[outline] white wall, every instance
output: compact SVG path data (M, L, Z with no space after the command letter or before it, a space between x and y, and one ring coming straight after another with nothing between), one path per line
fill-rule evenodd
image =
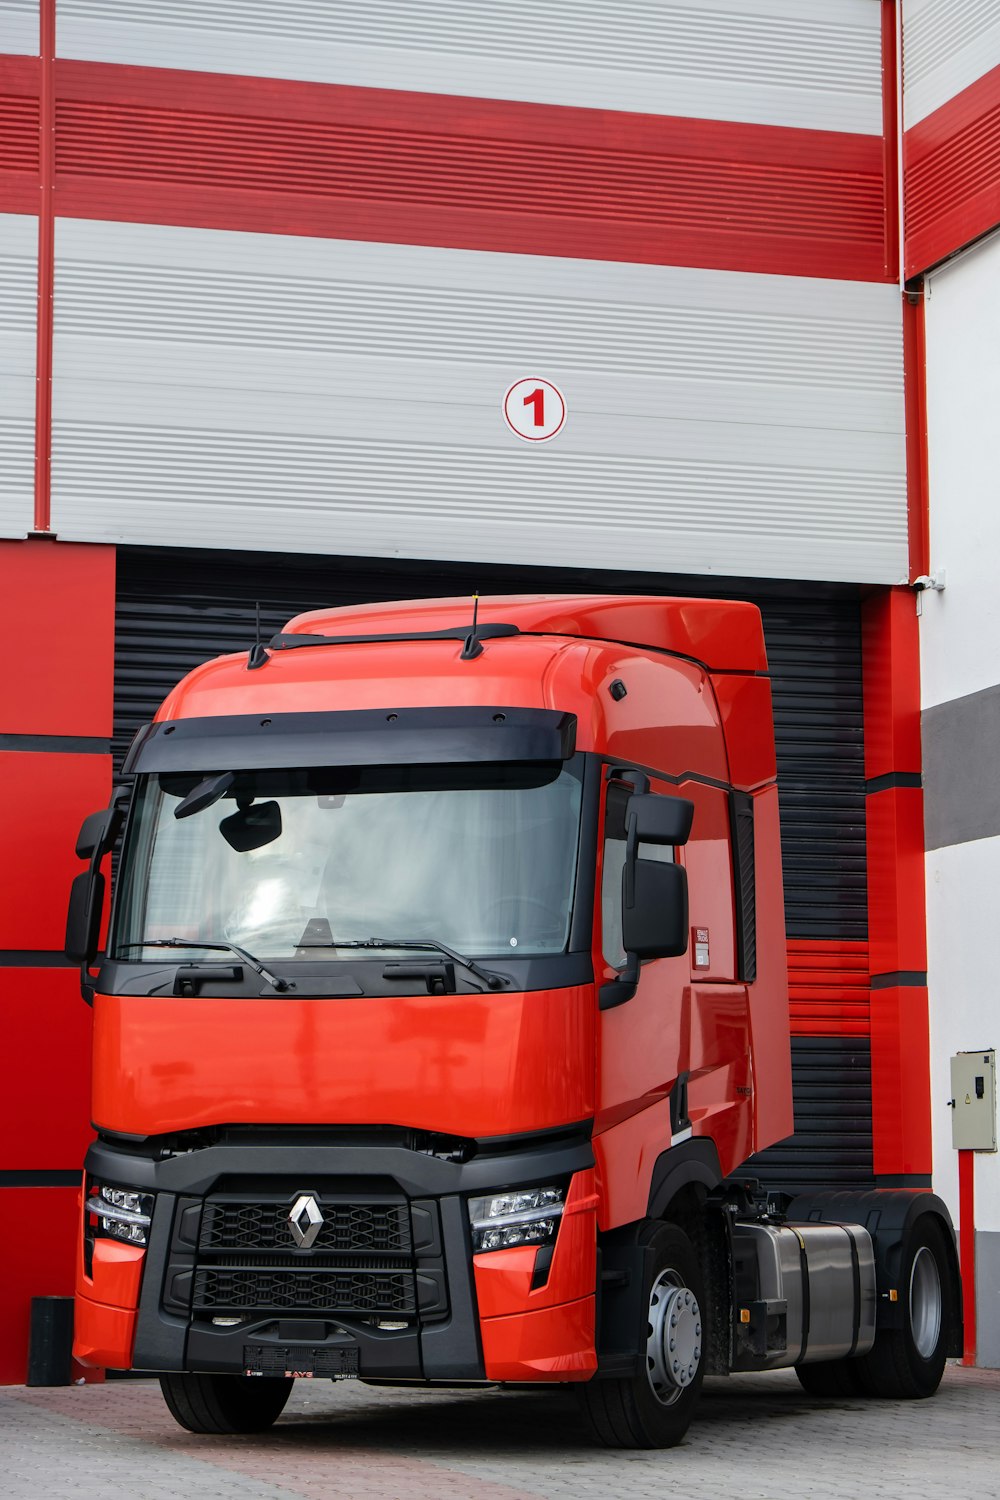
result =
M928 939L934 1188L945 1197L958 1222L958 1156L952 1146L950 1096L950 1058L954 1053L992 1047L1000 1049L1000 835L931 851L927 857ZM976 1159L976 1221L979 1231L1000 1231L1000 1157L980 1153Z
M921 627L922 697L924 710L925 763L929 736L939 734L952 700L980 695L964 708L963 723L981 724L986 737L1000 687L1000 363L1000 236L995 236L928 277L926 323L931 569L946 569L946 591L925 595ZM953 1052L1000 1046L1000 836L995 809L984 810L978 823L965 817L963 839L929 851L926 857L935 1188L944 1193L957 1218L957 1157L951 1145L949 1058ZM1000 1157L982 1154L976 1158L976 1228L990 1237L1000 1231ZM939 770L937 785L926 785L927 800L936 797L957 829L968 788L959 763ZM1000 777L1000 746L982 742L967 748L980 765L994 755ZM980 1299L980 1319L996 1317ZM988 1287L979 1287L981 1300L991 1295Z
M940 703L992 686L1000 680L1000 287L1000 234L927 277L925 310L926 324L931 570L946 569L946 591L924 596L921 641L923 707Z
M993 0L952 0L903 0L904 76L903 114L906 127L910 128L1000 64L1000 9Z
M634 0L619 6L602 0L505 0L504 4L458 0L273 0L265 5L228 0L58 0L58 51L67 58L372 87L864 133L882 133L878 0L738 0Z

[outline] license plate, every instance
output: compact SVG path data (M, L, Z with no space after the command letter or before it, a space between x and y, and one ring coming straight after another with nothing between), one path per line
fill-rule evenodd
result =
M357 1346L344 1343L331 1346L263 1345L245 1345L244 1350L244 1375L249 1376L291 1377L300 1378L356 1378L359 1373L359 1350Z

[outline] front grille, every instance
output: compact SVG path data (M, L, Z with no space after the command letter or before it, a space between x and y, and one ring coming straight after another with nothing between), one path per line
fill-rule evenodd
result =
M249 1270L224 1267L198 1269L194 1278L193 1308L194 1312L301 1311L363 1315L390 1313L410 1316L416 1312L414 1277L411 1271L371 1271L348 1268L338 1270L263 1266Z
M387 1252L408 1255L412 1252L412 1239L406 1202L374 1203L346 1203L320 1200L324 1221L313 1247L315 1252ZM206 1204L199 1243L200 1250L266 1251L293 1249L295 1244L288 1221L289 1203L210 1200Z
M190 1236L185 1268L177 1251L168 1281L168 1303L181 1303L200 1316L248 1313L413 1318L419 1315L441 1316L447 1306L436 1231L427 1227L437 1220L436 1208L426 1204L413 1206L418 1230L415 1238L410 1204L403 1194L377 1191L349 1193L295 1183L292 1191L255 1194L252 1189L210 1195L201 1205L190 1199L179 1207L182 1240ZM298 1246L289 1221L290 1211L304 1192L314 1197L322 1219L315 1241L306 1250Z

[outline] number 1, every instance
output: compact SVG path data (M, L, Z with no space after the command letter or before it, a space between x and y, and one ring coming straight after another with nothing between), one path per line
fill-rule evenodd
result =
M544 412L544 392L542 388L537 388L523 399L523 405L527 406L534 405L534 427L541 427L545 425Z

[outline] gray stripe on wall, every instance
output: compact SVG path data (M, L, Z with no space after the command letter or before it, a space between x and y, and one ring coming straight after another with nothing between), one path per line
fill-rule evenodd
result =
M923 765L925 796L925 845L928 850L1000 835L1000 684L975 693L924 710L922 714Z
M1000 1233L976 1231L977 1337L977 1364L984 1368L1000 1369Z

